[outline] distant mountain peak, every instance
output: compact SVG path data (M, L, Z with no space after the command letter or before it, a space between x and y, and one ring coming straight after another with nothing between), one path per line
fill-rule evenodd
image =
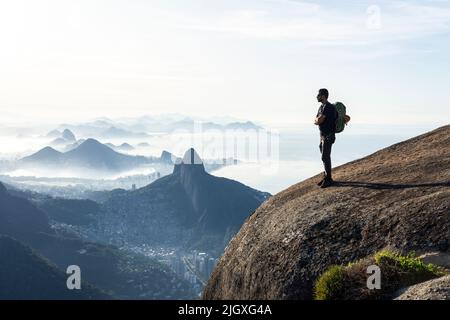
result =
M75 140L76 142L76 138L72 131L68 129L65 129L62 133L62 138L68 141L74 142Z
M49 146L47 146L43 148L39 151L42 152L53 152L58 153L60 152L55 149Z
M49 146L47 146L43 148L33 155L42 156L48 156L59 155L62 153Z
M171 153L165 150L163 150L160 157L160 160L166 163L172 164L176 162L177 160L175 156Z
M115 151L110 146L103 144L97 140L92 138L88 138L77 147L71 151L67 152L70 153L76 153L85 154L89 153L104 154L112 155Z
M173 173L177 173L185 171L185 170L202 172L206 172L204 166L203 161L195 150L194 148L189 148L185 153L182 159L177 159L177 161L174 167L174 169Z
M125 142L121 144L120 147L133 147L128 143Z
M90 143L101 144L99 141L93 138L88 138L82 143Z
M43 148L35 153L29 156L22 158L21 161L26 162L32 162L37 161L46 162L53 162L60 158L62 155L62 153L58 151L51 147L48 146Z
M125 142L120 145L116 147L120 150L129 151L136 149L133 146L128 143Z
M97 147L100 146L106 146L97 140L92 138L89 138L84 141L84 142L80 144L80 148L82 146L93 146Z

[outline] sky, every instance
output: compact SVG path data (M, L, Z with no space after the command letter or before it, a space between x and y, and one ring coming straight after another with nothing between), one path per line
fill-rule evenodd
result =
M330 101L344 101L354 122L384 124L446 124L450 118L450 1L317 1L283 0L94 0L85 1L49 0L0 0L0 124L18 121L40 122L51 121L69 122L102 117L119 117L166 113L180 113L195 116L229 116L266 123L310 123L319 106L315 98L318 88L325 87L330 90Z

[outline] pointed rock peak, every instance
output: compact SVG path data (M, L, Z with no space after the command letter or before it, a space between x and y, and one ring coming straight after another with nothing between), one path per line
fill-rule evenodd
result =
M182 162L185 164L203 164L203 162L198 154L195 150L194 148L191 148L185 152Z
M177 159L174 168L174 173L179 172L182 168L186 168L186 170L190 169L203 172L205 171L202 159L200 157L196 151L192 147L185 152L185 153L182 159Z

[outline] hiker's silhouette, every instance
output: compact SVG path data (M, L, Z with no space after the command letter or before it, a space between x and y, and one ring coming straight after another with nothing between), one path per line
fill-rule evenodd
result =
M317 184L324 188L328 187L333 184L331 158L331 150L335 140L336 127L335 123L338 115L335 106L328 101L329 93L327 89L321 88L317 96L317 101L321 103L315 119L315 125L319 126L320 134L320 142L319 147L324 168L324 172L323 179Z

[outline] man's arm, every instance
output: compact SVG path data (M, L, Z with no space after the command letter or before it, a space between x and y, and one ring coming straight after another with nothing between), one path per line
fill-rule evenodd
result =
M320 125L324 123L326 118L326 116L322 114L321 114L317 116L314 123L316 125Z

